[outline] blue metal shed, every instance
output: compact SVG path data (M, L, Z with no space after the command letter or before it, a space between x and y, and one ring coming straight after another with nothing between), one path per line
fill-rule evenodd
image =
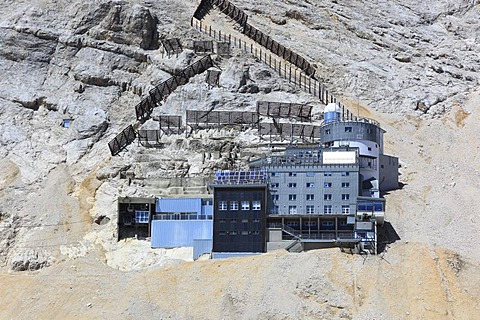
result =
M152 220L151 241L151 248L157 248L190 247L194 247L194 240L203 240L201 239L209 240L213 239L213 220Z

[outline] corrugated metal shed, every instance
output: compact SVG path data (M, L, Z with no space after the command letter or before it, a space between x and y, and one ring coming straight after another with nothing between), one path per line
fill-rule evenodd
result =
M190 212L200 213L202 209L202 198L184 198L182 199L157 199L156 206L156 212L159 213L192 213Z
M194 247L194 240L211 239L213 238L213 220L152 220L151 243L151 247L154 248L190 247Z
M211 253L213 245L213 240L211 239L194 239L193 254L193 259L196 260L202 255L207 253Z

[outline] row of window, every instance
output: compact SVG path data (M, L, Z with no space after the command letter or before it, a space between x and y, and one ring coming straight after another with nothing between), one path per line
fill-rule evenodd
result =
M250 206L250 201L241 201L241 210L250 210L250 207L251 209L256 211L261 210L261 202L259 201L252 201ZM228 210L228 205L227 201L219 201L218 204L218 210L220 211L224 211ZM239 202L237 201L230 201L230 209L231 211L235 211L239 210Z
M235 231L220 231L217 233L221 236L228 235L239 235L237 234L246 235L258 235L261 233L258 231L243 231L239 232Z
M258 223L260 222L260 219L251 219L253 220L245 219L241 219L242 224L243 223L247 223L251 222ZM237 223L237 219L228 219L231 223ZM219 220L220 223L225 223L227 222L227 219L220 219Z
M353 128L349 126L345 127L344 129L346 133L350 133L353 132ZM366 128L366 133L368 134L372 134L372 132L373 132L371 128ZM325 134L331 134L331 129L326 129L325 132Z
M303 227L315 227L317 226L317 222L315 221L308 221L303 223ZM321 221L321 226L324 227L333 227L334 225L334 221ZM294 221L290 221L292 222L286 222L286 225L290 227L294 227L298 228L300 224L301 223ZM345 227L348 225L346 221L339 221L339 227Z
M332 209L333 211L332 205L324 205L323 209L323 213L326 214L331 214L333 213ZM306 208L306 214L315 214L315 206L313 205L308 205L304 208ZM288 213L291 214L298 214L297 207L296 205L292 205L288 207ZM350 212L350 206L348 205L342 205L341 210L342 210L342 214L349 214Z
M332 182L324 182L323 184L324 188L332 188L333 184ZM271 183L270 186L271 189L278 189L280 185L279 183ZM306 184L306 188L313 188L315 187L315 183L313 182L307 182ZM348 188L350 187L350 183L348 182L342 182L341 185L342 188ZM289 183L286 185L290 188L295 188L297 187L297 183L296 183L292 182L294 183Z
M315 195L313 194L306 194L306 199L307 201L311 201L315 200ZM288 197L289 201L296 201L297 199L297 195L295 194L289 194ZM331 194L324 194L324 200L331 200L333 199L333 195ZM350 194L342 194L341 197L342 200L349 200L350 198ZM275 200L279 200L279 195L277 194L273 195L272 194L272 199Z
M321 173L319 172L305 172L305 175L308 177L314 177L316 173ZM296 172L288 172L288 176L291 177L297 177L298 173ZM273 177L278 177L280 176L280 172L271 172L270 176L271 175ZM350 172L346 171L342 172L340 172L341 176L349 176ZM323 176L333 176L333 172L323 172Z

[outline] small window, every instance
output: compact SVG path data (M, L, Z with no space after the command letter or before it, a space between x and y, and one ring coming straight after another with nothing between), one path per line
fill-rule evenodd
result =
M218 209L221 211L226 211L227 209L227 201L219 201L218 205Z
M314 194L307 194L306 196L306 200L309 201L314 200Z
M352 127L345 127L345 132L352 132Z
M226 223L226 219L220 219L219 222L222 223Z
M322 226L325 227L332 227L334 226L334 222L332 221L322 221Z
M242 201L241 204L241 210L250 210L250 202L248 201Z
M314 214L314 206L312 205L307 205L306 208L306 213L309 214Z
M325 205L324 208L324 214L331 214L332 212L332 205Z
M297 186L297 184L295 183L288 183L288 187L291 188L296 188Z
M306 172L306 176L309 177L314 177L314 172Z
M237 235L237 232L236 231L232 231L231 230L230 235Z
M324 194L324 200L332 200L332 194Z
M330 129L326 129L325 132L325 134L331 134L331 130Z
M324 172L324 176L332 176L332 172Z
M349 188L350 187L350 183L348 182L342 182L341 186L343 187L341 188Z
M315 185L314 182L307 182L306 185L307 188L314 188Z
M348 194L342 194L342 200L349 200L350 199L350 195Z
M327 188L331 188L332 186L332 182L324 182L324 187Z
M274 194L273 196L272 194L272 200L274 201L278 201L279 199L279 195L278 194Z
M230 222L233 223L237 223L237 219L231 219Z
M138 223L148 223L149 221L149 211L135 211L135 222Z
M349 214L350 212L350 206L346 205L342 205L342 214ZM346 225L346 222L345 223Z
M270 187L273 189L277 189L279 187L279 183L271 183Z
M271 172L271 176L274 177L279 177L279 172Z
M259 201L253 201L252 204L252 210L259 211L257 210L261 210L261 202Z
M290 194L289 197L290 202L291 201L295 201L297 199L297 195L295 194Z
M289 172L289 177L296 177L297 175L297 173L295 172Z
M260 221L260 219L253 219L252 221L255 223L259 223Z
M297 206L289 206L289 214L297 214Z
M243 231L242 230L241 235L247 235L250 233L247 231Z
M238 201L230 201L230 210L235 211L239 210L238 209Z
M226 232L224 231L219 231L219 235L222 236L226 235Z
M241 222L243 223L247 223L250 221L247 219L242 219Z
M341 175L344 176L349 176L349 173L351 172L342 172Z
M255 235L259 235L259 231L253 231L252 234Z
M371 151L372 150L371 147L368 147L368 151Z

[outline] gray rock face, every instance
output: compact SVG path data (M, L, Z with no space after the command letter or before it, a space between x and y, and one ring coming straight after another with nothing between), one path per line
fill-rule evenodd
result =
M109 2L101 4L95 13L96 17L90 20L91 24L97 23L100 17L103 17L99 24L92 27L86 34L96 39L111 41L117 43L138 46L143 49L150 50L158 48L158 34L157 29L158 19L145 7L138 5L128 6L127 3L123 2ZM89 20L86 16L84 19Z
M11 269L14 271L33 271L41 269L49 266L52 259L47 251L39 251L31 249L18 254L12 258L11 265Z

